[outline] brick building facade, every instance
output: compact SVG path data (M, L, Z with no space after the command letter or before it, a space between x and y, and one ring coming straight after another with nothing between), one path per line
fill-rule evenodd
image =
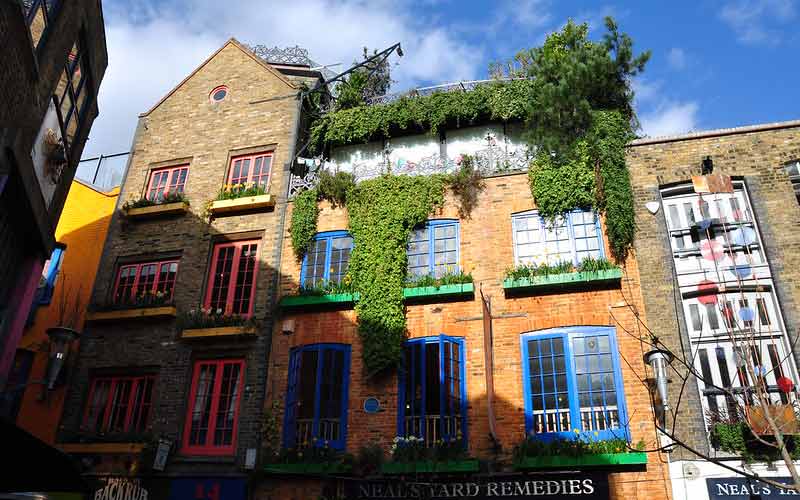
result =
M677 446L669 461L675 498L718 498L717 487L740 484L745 479L705 460L704 456L719 459L738 469L774 478L790 475L780 460L770 469L764 463L744 468L741 457L712 447L709 433L718 416L735 412L736 398L726 396L718 388L740 390L747 385L735 368L744 364L734 351L729 335L752 335L758 339L749 349L764 374L773 402L794 400L796 389L782 396L776 381L783 376L797 384L797 356L794 347L798 333L800 290L800 259L796 251L800 244L797 228L800 221L800 207L794 191L800 154L800 124L796 121L703 132L664 138L636 140L629 146L627 157L636 199L637 219L637 257L641 276L643 303L650 328L676 356L683 351L698 375L688 374L686 366L673 361L668 395L673 409L667 414L666 427L699 454ZM732 192L701 193L692 183L692 177L702 174L704 159L708 170L732 178ZM702 225L704 221L711 221L708 236ZM684 387L681 378L689 376Z
M0 391L5 384L24 325L28 309L45 261L54 249L54 232L89 131L98 112L96 96L107 65L107 54L102 11L99 0L56 2L29 0L3 2L0 6L0 42L4 48L0 66L0 160L0 252L4 256L0 265Z
M610 334L620 390L620 408L627 407L627 418L616 433L634 443L643 441L647 450L658 448L642 356L646 349L635 334L644 320L637 258L633 254L622 265L621 279L602 284L584 283L571 287L520 292L504 284L505 270L515 267L523 242L517 234L517 216L533 216L538 222L526 172L487 176L486 185L470 218L459 218L457 199L448 192L444 208L428 217L433 228L437 221L455 229L457 245L455 267L472 275L474 292L443 298L434 294L407 300L406 315L410 346L419 341L442 346L452 338L462 365L465 411L457 417L467 441L467 455L479 462L466 472L426 473L421 467L399 476L384 468L384 475L375 477L308 471L304 478L286 474L288 469L272 457L263 457L268 474L256 489L256 498L295 499L344 494L354 498L424 498L403 488L413 484L423 489L467 481L476 485L462 484L436 497L451 498L480 484L484 495L497 494L529 499L545 493L529 480L557 481L594 473L598 498L669 498L670 490L667 465L661 453L647 453L646 465L592 468L572 465L525 472L513 466L512 449L534 430L527 423L539 410L531 408L526 355L538 339L564 334L568 345L586 331ZM398 370L373 380L365 375L356 315L351 302L293 307L301 283L308 288L313 265L290 257L292 250L290 234L284 232L280 276L281 318L274 328L266 388L266 407L280 423L281 431L267 449L311 446L312 438L327 439L343 452L358 455L363 445L376 444L382 448L388 462L394 437L417 434L403 429L409 415L400 416L401 398L408 399ZM286 405L309 405L302 387L309 374L302 370L306 352L331 353L331 346L344 346L347 355L344 367L322 360L322 375L316 378L317 391L328 392L327 378L344 379L344 407L333 433L322 417L314 416L314 428L302 421L302 408L295 414ZM321 201L317 239L340 238L348 229L347 211ZM486 344L482 296L491 300L491 341ZM491 411L487 386L486 345L491 346L493 385ZM574 419L567 433L579 428L586 440L599 439ZM602 229L599 255L609 255L608 242ZM331 274L342 260L328 254ZM486 130L476 128L475 138L486 137ZM580 471L565 477L563 470ZM366 144L365 151L381 150ZM325 407L318 397L312 404ZM406 364L401 370L416 372ZM294 208L289 202L287 218ZM434 431L428 428L426 442ZM427 136L419 141L436 141ZM337 243L327 240L334 250Z
M313 84L318 75L306 66L270 65L232 38L140 119L120 197L104 247L71 390L66 401L58 438L61 448L85 460L86 474L104 478L107 489L117 482L146 489L153 498L187 498L180 492L205 490L219 498L244 498L251 453L259 448L267 352L273 323L273 292L281 255L280 237L283 224L288 175L301 119L298 92L302 83ZM253 183L263 194L216 202L218 192L231 185ZM238 317L233 323L219 324L219 316ZM135 209L129 204L144 199L150 201Z

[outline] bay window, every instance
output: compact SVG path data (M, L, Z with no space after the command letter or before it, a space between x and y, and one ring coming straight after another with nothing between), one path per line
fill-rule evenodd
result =
M189 454L202 455L234 455L238 423L239 407L243 385L245 363L240 359L224 359L222 360L203 360L195 362L189 398L189 407L184 430L183 451Z
M291 351L284 423L284 447L289 448L302 448L310 446L327 447L343 451L346 446L348 391L350 371L350 346L342 344L314 344L295 348Z
M628 432L623 385L619 364L615 335L613 327L569 327L544 330L523 334L521 340L526 433L536 439L546 440L584 436L591 439L628 439Z
M439 336L410 339L405 343L403 355L403 366L399 373L398 408L398 435L405 437L414 436L423 440L427 447L438 440L451 440L463 438L466 443L467 425L467 409L464 354L464 339L440 334Z
M253 313L256 285L255 287L258 262L258 240L253 240L230 242L216 244L213 249L208 285L204 305L215 313L228 315L235 314L249 317Z

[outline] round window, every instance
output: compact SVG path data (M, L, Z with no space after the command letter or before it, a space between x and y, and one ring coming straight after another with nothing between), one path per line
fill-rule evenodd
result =
M227 97L228 92L228 88L224 85L215 88L210 95L210 100L213 102L219 102L223 100Z

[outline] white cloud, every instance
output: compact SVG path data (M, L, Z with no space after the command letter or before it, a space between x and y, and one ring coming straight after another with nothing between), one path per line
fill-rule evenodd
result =
M719 13L720 18L734 30L739 41L746 44L761 44L774 45L781 42L781 33L775 24L781 24L792 20L796 17L795 0L738 0L726 4Z
M639 116L643 135L650 137L655 137L685 133L697 129L697 115L699 108L698 104L692 101L686 102L674 102L666 101L661 104L652 110Z
M679 70L684 70L687 64L687 57L685 52L682 48L675 48L671 48L667 54L667 61L669 65L672 69Z
M129 2L105 5L106 30L110 65L102 83L99 97L100 115L94 124L84 155L89 156L127 150L130 146L138 114L147 110L232 35L244 43L283 47L298 45L309 50L310 56L320 64L343 63L342 70L359 57L363 46L380 50L401 41L405 55L401 60L393 55L393 77L397 82L394 88L398 90L413 86L485 77L484 54L482 47L466 42L456 35L456 30L446 25L433 26L429 20L419 15L419 9L409 0L273 0L267 4L257 0L229 0L223 3L213 0L181 0L178 4L162 2L137 3L133 10ZM522 16L527 22L535 22L530 12ZM538 0L528 2L534 7Z

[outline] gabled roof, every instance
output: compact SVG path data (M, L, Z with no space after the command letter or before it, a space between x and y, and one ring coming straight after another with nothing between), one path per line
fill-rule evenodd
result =
M286 77L286 76L259 57L233 37L232 37L216 51L212 54L161 99L151 108L138 116L143 117L148 115L164 102L182 86L186 82L214 58L218 54L229 45L234 46L251 58L267 71L284 83L291 89L296 89L299 87Z

